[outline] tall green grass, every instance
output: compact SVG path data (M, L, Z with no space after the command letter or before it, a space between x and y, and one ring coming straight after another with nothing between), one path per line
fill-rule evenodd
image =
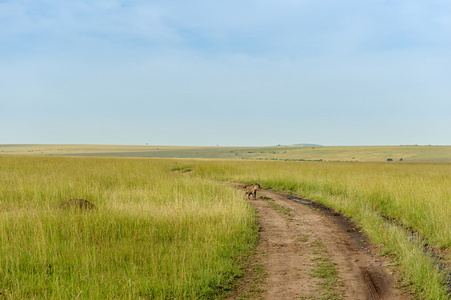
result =
M173 171L182 161L134 159L65 158L0 156L0 292L8 298L15 299L40 298L83 298L96 299L115 298L186 299L213 298L229 287L235 277L240 275L241 257L251 251L256 241L256 229L254 213L238 192L231 188L203 179ZM81 198L93 202L99 209L92 211L65 211L58 208L60 202L74 198Z
M423 254L424 243L451 253L451 164L362 163L312 162L241 162L223 161L221 162L204 162L198 166L197 172L209 178L241 182L258 182L266 187L271 187L277 190L286 191L313 199L335 209L356 220L375 243L382 245L387 253L395 255L397 261L401 266L405 282L410 284L412 289L424 299L449 299L449 295L444 283L444 276L428 255ZM423 240L418 240L412 237L407 227L419 233ZM395 224L385 219L396 219Z

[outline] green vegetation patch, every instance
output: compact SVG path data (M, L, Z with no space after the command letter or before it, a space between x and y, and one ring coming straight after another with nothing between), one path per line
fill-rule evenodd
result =
M321 299L343 299L343 293L339 288L342 286L335 263L328 257L327 251L323 243L319 242L314 242L310 244L311 253L315 255L311 260L312 266L310 270L310 274L313 278L317 278L318 280L316 284L318 292L322 295Z
M273 199L266 197L261 197L261 198L269 203L274 210L290 219L295 216L294 215L291 209L281 205L277 204Z

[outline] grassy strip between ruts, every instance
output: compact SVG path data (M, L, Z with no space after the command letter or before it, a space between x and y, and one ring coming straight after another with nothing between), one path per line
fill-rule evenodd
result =
M240 258L253 250L257 235L254 212L239 193L232 188L178 172L178 162L169 160L29 157L0 156L0 292L3 297L12 299L49 298L63 299L68 298L109 299L117 298L190 299L221 297L242 271ZM82 198L94 203L98 209L91 211L64 211L58 208L58 203L71 198Z

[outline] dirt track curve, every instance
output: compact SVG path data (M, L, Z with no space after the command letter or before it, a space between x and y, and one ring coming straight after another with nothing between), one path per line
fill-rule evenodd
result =
M391 272L387 267L388 262L382 257L373 255L374 249L362 241L362 237L355 229L349 221L324 211L308 201L297 199L298 203L290 199L289 195L259 189L257 200L249 200L258 212L261 230L260 235L260 241L254 263L259 266L261 275L258 291L245 298L270 299L350 299L354 300L365 299L383 300L381 299L411 299L411 295L396 287L396 280ZM235 299L240 299L241 295L235 295Z

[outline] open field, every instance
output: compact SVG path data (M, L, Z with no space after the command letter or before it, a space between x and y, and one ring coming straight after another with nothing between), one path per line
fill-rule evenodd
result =
M185 158L243 159L262 160L289 160L298 161L302 160L309 161L340 161L383 162L390 158L394 161L413 162L451 162L451 146L324 146L303 147L297 146L253 147L193 147L171 146L130 146L108 145L0 145L0 154L41 155L86 156L119 157L136 157Z
M187 299L212 298L230 285L235 277L239 275L242 256L252 251L256 238L255 216L240 194L233 188L206 180L185 175L177 162L165 160L3 156L0 160L0 298L14 299L49 298L64 299L80 298L91 299ZM81 198L93 202L98 209L90 211L62 210L58 206L62 201Z
M451 263L451 164L394 162L313 162L226 160L66 157L0 155L0 263L0 292L10 298L72 298L78 295L85 298L153 297L159 299L174 297L186 299L214 297L229 287L240 273L240 257L251 252L256 242L256 215L239 192L215 181L258 182L264 187L309 198L328 206L354 219L374 243L399 266L404 283L422 299L449 299L447 278ZM86 212L62 211L57 208L58 203L71 198L82 198L94 202L98 210Z

